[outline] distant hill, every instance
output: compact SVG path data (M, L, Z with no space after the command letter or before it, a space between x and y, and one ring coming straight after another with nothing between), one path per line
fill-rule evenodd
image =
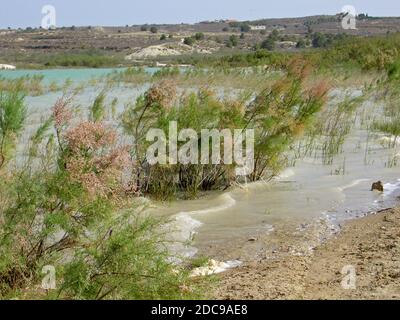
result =
M266 40L269 34L274 30L278 31L277 50L295 50L297 41L311 39L312 34L319 33L334 35L342 33L357 36L370 36L383 35L390 33L400 32L400 17L371 17L366 14L359 14L355 30L343 30L341 22L343 15L321 15L305 17L289 18L262 19L254 21L241 21L229 20L207 21L191 24L132 25L109 27L96 26L74 27L76 26L58 28L51 30L44 30L39 28L13 29L0 30L0 62L13 63L15 59L11 59L9 55L22 56L21 61L26 61L31 53L37 53L56 54L76 52L97 52L124 57L145 48L153 46L161 46L160 50L166 46L175 48L187 38L194 38L196 33L201 34L196 41L185 41L194 47L190 52L209 54L218 52L222 53L241 50L248 51Z

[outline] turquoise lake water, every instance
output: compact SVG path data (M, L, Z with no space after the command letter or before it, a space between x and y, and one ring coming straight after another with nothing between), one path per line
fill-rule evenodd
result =
M0 77L8 79L14 79L26 76L35 76L40 75L44 76L44 81L51 83L52 82L65 82L66 80L70 80L75 82L88 81L94 78L98 78L109 74L115 71L122 71L127 68L98 68L94 69L90 68L80 68L78 69L57 69L35 70L0 70ZM155 67L153 68L148 67L144 69L149 73L152 74L160 69Z

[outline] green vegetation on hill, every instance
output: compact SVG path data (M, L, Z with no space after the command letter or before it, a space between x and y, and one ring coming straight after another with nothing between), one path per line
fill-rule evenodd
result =
M353 37L344 35L328 38L322 35L314 35L315 46L321 47L317 49L304 49L300 51L283 52L260 50L248 53L240 53L218 57L203 57L186 61L199 66L238 67L247 67L264 65L273 68L279 69L285 66L291 59L302 57L319 69L350 68L381 71L400 58L400 34L391 34L384 36L367 38Z
M103 67L114 66L122 62L121 61L113 57L106 55L98 54L92 53L94 54L76 53L78 54L70 53L66 53L62 54L58 54L47 57L44 63L45 67L55 67L59 66L66 67L83 67L96 68Z
M11 56L10 54L0 53L0 61L16 65L18 69L33 69L52 68L63 67L70 68L85 67L90 68L113 67L125 64L124 55L117 53L113 53L112 55L104 50L88 50L71 50L67 53L63 52L31 52L27 53L21 52L14 52Z

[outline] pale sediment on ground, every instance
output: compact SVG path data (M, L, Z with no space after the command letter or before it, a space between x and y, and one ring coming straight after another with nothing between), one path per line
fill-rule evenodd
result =
M400 208L383 211L377 214L348 222L341 232L325 243L317 247L312 255L295 256L289 255L245 264L241 267L227 272L220 276L221 280L213 296L218 299L400 299ZM342 270L348 272L350 266L356 268L355 289L349 289L348 274L342 274Z
M217 50L216 48L195 46L195 47L183 44L184 43L167 43L165 44L155 45L143 48L136 48L133 53L130 54L125 57L126 60L141 59L146 58L168 56L173 56L196 53L209 54Z
M15 66L7 64L0 64L0 70L15 70L16 68Z

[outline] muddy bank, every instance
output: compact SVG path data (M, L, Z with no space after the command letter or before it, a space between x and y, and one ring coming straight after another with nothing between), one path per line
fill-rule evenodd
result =
M386 210L370 216L348 222L338 234L324 244L316 247L311 254L299 256L293 255L276 255L271 257L267 254L259 261L246 263L242 267L226 272L220 276L220 282L214 296L218 299L400 299L400 208L390 210ZM344 266L354 266L356 272L355 289L343 289L342 282L345 277L341 272ZM268 238L260 238L255 241L259 247L269 248L268 243L262 244Z

